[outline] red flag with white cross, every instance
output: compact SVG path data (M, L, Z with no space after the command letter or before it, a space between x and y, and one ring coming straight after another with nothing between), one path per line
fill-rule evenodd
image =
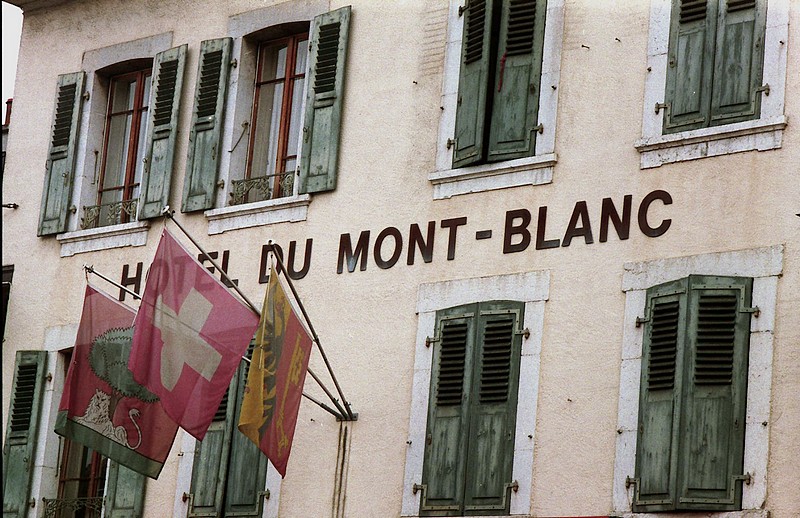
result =
M258 325L258 315L230 293L227 288L204 267L165 229L149 272L140 308L135 319L132 348L128 365L136 381L158 395L167 414L195 438L202 440Z

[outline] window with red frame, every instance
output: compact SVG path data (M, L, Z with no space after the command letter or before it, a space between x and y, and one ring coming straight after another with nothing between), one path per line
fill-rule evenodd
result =
M99 518L101 513L106 473L107 459L99 453L69 439L63 439L63 445L58 485L58 511L56 515L59 518Z
M97 200L98 207L94 223L85 226L101 226L128 222L136 219L136 208L142 174L147 126L147 114L151 83L151 69L147 69L111 77L109 88L109 100L105 123L104 146Z
M233 203L240 203L283 197L293 194L295 171L297 164L300 127L302 123L302 108L308 47L308 33L304 33L263 43L259 46L249 148L246 171L244 196Z

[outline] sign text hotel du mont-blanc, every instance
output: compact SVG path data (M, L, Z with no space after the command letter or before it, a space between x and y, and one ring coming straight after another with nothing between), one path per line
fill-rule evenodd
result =
M447 261L455 258L458 235L469 230L468 217L464 216L428 222L425 226L413 222L405 235L398 227L389 226L375 234L370 230L364 230L357 234L345 233L340 235L336 268L337 274L367 270L371 255L374 265L381 269L389 269L396 265L405 254L406 265L414 265L420 257L424 263L432 263L437 235L442 235L447 244ZM595 237L587 201L579 201L574 204L572 213L563 233L558 233L559 228L547 220L548 206L540 206L535 214L524 208L505 211L502 239L502 254L523 252L532 246L537 250L570 246L574 239L581 237L586 245L594 243ZM620 205L611 198L603 198L600 204L598 242L607 242L611 226L620 241L629 239L634 196L625 194ZM312 263L313 237L305 240L302 265L297 268L297 241L290 241L286 258L279 244L263 244L258 274L259 284L268 282L267 253L273 249L283 257L290 277L294 280L302 279L307 275ZM656 200L664 205L672 204L672 196L664 190L653 190L640 201L636 214L639 231L649 237L658 237L666 233L671 224L671 218L653 222L647 215ZM143 264L139 262L134 273L128 264L123 265L121 284L138 292L141 285ZM475 240L487 240L493 237L493 229L475 230ZM231 251L225 250L221 253L221 269L227 272ZM207 253L214 261L220 258L219 251ZM200 254L197 259L207 264L207 258ZM121 289L120 298L125 298Z

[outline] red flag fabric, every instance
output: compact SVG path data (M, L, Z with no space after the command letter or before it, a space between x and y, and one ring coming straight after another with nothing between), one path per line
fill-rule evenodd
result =
M258 446L268 457L281 476L285 475L298 415L306 372L312 345L312 338L299 319L290 302L274 268L271 268L267 292L257 333L238 425L239 430Z
M140 308L136 317L129 367L135 379L159 396L166 411L177 423L198 440L202 440L238 366L253 336L258 323L258 316L232 295L225 286L208 271L165 229L149 272Z
M166 460L177 431L177 424L167 416L156 395L134 381L127 367L131 346L134 311L105 294L87 285L81 319L55 426L56 433L89 447L133 470L152 478L157 478Z

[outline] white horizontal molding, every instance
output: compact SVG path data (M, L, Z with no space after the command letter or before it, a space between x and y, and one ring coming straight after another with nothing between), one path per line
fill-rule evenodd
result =
M61 244L60 257L67 257L82 253L131 246L145 246L150 221L137 221L122 224L64 233L55 237Z
M703 518L769 518L769 511L762 509L756 509L754 510L733 511L725 512L707 512L695 513ZM621 514L622 518L687 518L687 512L679 512L669 513L660 512L656 513L627 513Z
M545 301L549 298L550 270L540 270L531 272L455 280L429 283L424 283L419 286L417 308L418 313L432 312L444 308L489 300L511 299L527 302Z
M429 174L428 178L434 186L434 199L444 199L459 195L520 186L547 184L552 182L553 168L557 161L557 156L554 152L548 154L495 163L485 164L461 168L438 171Z
M208 234L211 235L223 233L227 231L278 223L305 221L307 217L308 209L311 199L309 194L295 196L209 210L204 213L208 221Z
M641 154L640 168L644 169L658 167L664 164L754 150L762 151L781 148L783 131L787 124L786 116L782 115L776 117L742 122L640 139L634 145Z

